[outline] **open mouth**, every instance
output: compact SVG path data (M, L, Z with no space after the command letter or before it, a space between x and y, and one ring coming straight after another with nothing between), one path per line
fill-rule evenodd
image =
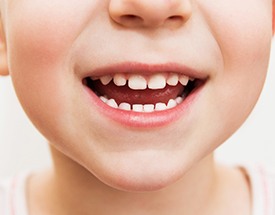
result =
M175 72L162 72L160 73L155 73L150 75L121 73L110 74L96 77L90 76L83 79L84 85L91 89L104 103L113 108L128 111L147 113L158 111L162 111L174 108L182 103L188 96L205 82L204 80L191 77Z

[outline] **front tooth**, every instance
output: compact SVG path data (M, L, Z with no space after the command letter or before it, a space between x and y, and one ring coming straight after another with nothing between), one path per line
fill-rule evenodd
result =
M159 111L162 110L166 110L167 108L166 104L164 103L157 103L155 107L155 110Z
M177 106L177 103L174 99L170 99L167 105L168 110L169 109L174 107Z
M149 81L148 84L148 88L151 89L161 89L165 88L166 84L166 79L163 75L159 74L154 74L156 75L151 76Z
M110 107L117 108L118 108L118 106L115 100L113 99L111 99L107 101L106 104L110 106Z
M176 74L170 74L167 80L167 83L171 86L176 86L177 85L179 80L179 76Z
M127 81L124 75L122 74L115 74L114 77L114 81L113 79L114 83L118 86L124 86L125 85Z
M155 107L154 106L153 104L146 104L142 107L144 108L144 112L153 112Z
M144 107L143 108L144 112L149 113L154 111L155 109L155 105L151 104L146 104L142 106Z
M186 86L189 80L189 78L187 76L183 75L181 75L179 79L179 80L182 85Z
M134 110L132 111L139 112L143 112L143 105L141 104L134 104L132 109Z
M129 88L133 89L134 90L143 90L147 88L147 82L145 78L143 76L139 75L132 75L129 77L128 84Z
M112 79L112 76L108 75L100 77L100 80L103 85L106 85L110 83Z
M119 109L130 111L131 109L131 105L128 103L124 102L119 105Z

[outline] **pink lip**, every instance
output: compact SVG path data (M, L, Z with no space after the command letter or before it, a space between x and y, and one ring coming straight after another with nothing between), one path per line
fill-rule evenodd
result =
M99 113L111 120L122 125L127 127L146 128L155 128L167 125L176 121L180 118L189 113L190 107L194 102L200 93L208 76L187 67L172 63L159 65L152 65L136 63L124 63L120 64L106 67L98 69L92 72L89 77L93 77L116 73L118 72L150 74L158 72L167 72L171 71L176 72L198 79L203 80L203 83L187 96L187 98L179 105L171 109L166 110L162 111L157 111L149 113L142 113L131 111L127 111L113 108L102 102L98 97L89 87L85 86L85 90L88 94L88 98L92 101L92 105L96 107Z

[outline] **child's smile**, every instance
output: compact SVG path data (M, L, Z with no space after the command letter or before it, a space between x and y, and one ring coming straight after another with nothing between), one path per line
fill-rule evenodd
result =
M83 79L83 84L99 98L95 103L99 105L101 112L106 114L116 121L125 123L130 126L151 126L164 125L178 119L186 108L185 101L190 94L193 94L202 86L206 79L206 75L200 73L184 66L176 64L148 65L136 63L125 63L114 66L109 66L106 68L93 71L93 75ZM112 108L111 110L106 105Z

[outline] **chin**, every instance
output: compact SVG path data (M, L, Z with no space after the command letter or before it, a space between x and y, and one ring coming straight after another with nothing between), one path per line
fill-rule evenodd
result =
M183 177L187 170L186 165L183 165L182 161L170 157L172 156L165 156L160 154L156 158L156 155L151 156L145 155L138 157L133 155L128 157L130 159L127 159L127 155L122 158L114 159L113 160L109 157L108 162L101 164L99 168L90 171L94 175L102 182L112 188L123 191L130 192L144 192L157 191L165 188L170 186Z
M127 192L148 192L157 191L165 188L168 187L180 179L180 176L176 177L175 173L169 171L161 172L153 172L156 174L152 175L153 174L147 174L139 172L135 172L127 173L123 171L118 171L117 173L113 174L112 172L110 176L104 176L98 179L100 180L100 181L109 186L115 189Z

